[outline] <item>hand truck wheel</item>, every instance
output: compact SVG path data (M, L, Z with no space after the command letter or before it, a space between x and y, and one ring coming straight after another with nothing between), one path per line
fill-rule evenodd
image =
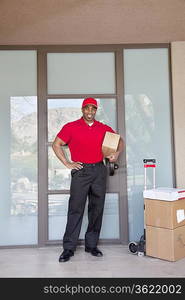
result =
M131 253L136 254L138 250L138 243L136 242L130 242L128 246Z

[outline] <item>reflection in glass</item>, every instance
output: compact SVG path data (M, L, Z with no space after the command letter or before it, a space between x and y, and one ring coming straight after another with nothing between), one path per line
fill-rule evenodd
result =
M67 220L67 214L69 195L65 194L61 195L49 195L48 203L49 219L49 240L61 240L65 231L65 228ZM102 226L100 237L101 238L111 239L115 239L119 238L119 207L118 209L119 203L118 194L114 193L110 193L106 195L104 212ZM88 224L87 210L88 200L87 202L84 214L80 236L80 239L84 239L84 237Z
M29 215L37 213L37 97L11 97L11 182L12 200L11 215L24 215L25 213Z
M56 135L60 130L66 123L74 121L78 119L82 116L81 107L83 99L49 99L48 102L48 141L53 141ZM96 98L98 102L98 109L96 115L97 120L106 124L110 126L115 130L117 129L116 108L116 99L100 99Z

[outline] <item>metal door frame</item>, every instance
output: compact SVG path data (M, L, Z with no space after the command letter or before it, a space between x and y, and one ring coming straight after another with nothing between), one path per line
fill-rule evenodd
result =
M119 46L110 46L50 46L48 49L38 50L38 124L39 130L38 128L39 135L38 139L39 147L39 160L38 158L39 166L39 200L38 209L39 213L38 232L38 245L41 246L57 244L61 244L61 240L48 240L48 195L53 194L69 194L69 190L56 190L48 191L48 156L47 152L48 146L51 146L47 139L47 100L51 98L53 99L72 98L84 98L90 96L96 98L116 98L117 125L118 131L122 136L125 131L124 120L124 105L123 82L123 48ZM93 52L115 52L115 81L116 90L114 94L62 94L52 95L47 93L47 53L81 53L86 52L84 53ZM120 172L118 186L113 190L106 189L108 193L118 193L119 197L119 223L120 239L100 239L100 243L121 243L126 244L128 241L128 217L127 194L126 162L126 152L124 151L119 159L119 165L120 167L117 172Z

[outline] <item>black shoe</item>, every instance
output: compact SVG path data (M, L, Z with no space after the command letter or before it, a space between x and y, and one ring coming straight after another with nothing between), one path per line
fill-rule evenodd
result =
M99 257L103 256L103 254L97 247L93 248L85 247L85 252L89 252L90 253L94 256Z
M71 250L65 249L62 253L59 258L59 262L66 262L70 260L71 256L75 255L73 254L75 253Z

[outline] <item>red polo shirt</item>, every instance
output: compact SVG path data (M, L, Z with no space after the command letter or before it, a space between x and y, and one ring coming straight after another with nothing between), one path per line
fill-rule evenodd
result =
M71 156L72 161L78 162L89 163L94 163L99 162L103 160L102 147L103 140L106 132L107 131L114 133L116 132L110 127L98 121L94 120L93 125L89 126L82 117L81 119L65 124L61 130L57 135L57 136L67 144L70 150Z

